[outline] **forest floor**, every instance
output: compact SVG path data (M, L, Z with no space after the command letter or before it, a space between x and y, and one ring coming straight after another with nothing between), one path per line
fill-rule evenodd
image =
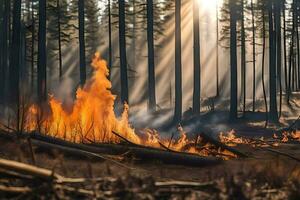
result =
M268 147L243 144L237 145L235 148L249 156L248 158L240 158L224 161L217 165L205 167L194 167L183 165L169 165L144 159L128 159L122 160L123 166L107 160L97 160L73 156L56 149L42 150L33 144L33 152L35 159L34 165L54 171L66 177L83 177L87 178L100 177L105 179L101 182L90 182L77 186L83 189L94 191L92 194L60 193L53 189L49 189L52 183L46 181L29 183L35 189L30 192L17 194L3 191L1 186L6 185L25 186L28 182L10 180L0 176L0 196L4 199L104 199L223 199L300 199L300 141L289 141L284 143L280 142L275 146ZM211 111L199 116L187 116L181 124L187 132L189 137L194 137L195 132L203 127L209 127L217 134L221 131L226 132L232 129L239 135L257 139L264 137L265 142L274 142L272 135L276 129L287 127L295 121L300 113L300 94L297 94L297 101L293 101L293 107L284 106L280 124L265 126L265 113L261 112L255 113L249 112L241 119L234 123L229 123L227 119L228 113L220 111ZM18 161L24 163L32 164L32 156L28 143L25 139L12 140L0 134L0 158ZM175 126L156 126L157 130L163 132L166 137L170 137L172 131L176 131ZM138 123L137 130L142 127L147 127L142 123ZM167 186L162 183L171 183L175 181L180 184L171 184ZM300 128L298 122L293 127ZM258 106L258 110L263 108Z

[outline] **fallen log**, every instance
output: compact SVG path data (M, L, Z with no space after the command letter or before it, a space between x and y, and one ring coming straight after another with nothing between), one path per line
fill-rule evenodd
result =
M63 140L46 136L39 134L32 134L30 138L43 141L54 144L61 145L65 147L70 147L81 150L93 153L112 155L120 155L124 154L128 152L132 156L141 160L146 161L159 161L166 164L175 164L197 166L203 166L219 164L221 161L220 159L211 157L202 157L196 154L187 153L183 152L170 152L160 149L138 145L134 145L108 144L96 143L98 144L80 144L68 142Z

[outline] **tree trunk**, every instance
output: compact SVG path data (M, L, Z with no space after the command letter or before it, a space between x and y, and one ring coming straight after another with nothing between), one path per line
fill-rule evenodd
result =
M182 70L181 51L181 0L176 0L175 3L175 110L174 121L178 123L181 119L182 111Z
M56 4L58 14L57 19L58 19L57 23L58 23L57 27L58 26L58 52L59 70L59 77L61 80L62 76L62 53L61 36L61 15L60 4L60 0L57 0L57 6Z
M267 127L268 119L268 106L266 93L265 80L265 74L264 76L265 68L265 53L266 39L266 35L265 18L265 12L266 11L262 10L263 28L262 32L263 42L262 49L263 47L262 56L262 85L264 101L265 106L266 118L266 125Z
M284 73L285 83L285 90L287 94L288 90L288 78L287 61L287 49L286 32L286 20L285 7L285 3L283 3L283 24L284 22L283 27L283 37L284 43L283 41L284 53L284 71L285 75Z
M40 0L39 3L39 25L38 36L39 40L38 41L38 81L37 85L38 89L38 94L39 100L40 102L45 101L47 97L46 86L46 68L47 64L46 51L46 0Z
M121 74L120 72L121 80L121 99L122 103L127 102L128 104L128 85L127 66L126 46L125 26L125 0L120 0L118 1L119 5L119 41L120 61L120 68Z
M297 78L296 82L297 80L296 86L297 84L297 90L299 90L300 88L300 51L299 36L299 19L300 21L299 16L299 10L297 14L296 27L296 36L297 52ZM300 9L299 7L298 9ZM298 4L299 6L299 3Z
M200 41L199 22L199 1L197 0L193 0L193 33L194 41L193 43L194 47L194 51L193 55L194 59L194 78L193 97L193 110L194 114L199 114L200 112L201 83L201 75L200 56Z
M244 0L242 0L241 17L242 17L241 22L241 86L242 90L243 104L243 113L245 113L246 107L246 52L245 37L245 33L244 16Z
M238 84L237 77L237 40L236 21L237 23L236 14L236 9L235 2L234 0L230 0L229 4L230 8L230 62L231 68L230 66L231 82L230 89L231 87L230 94L230 120L234 120L237 119L237 82Z
M155 71L154 52L154 47L153 28L153 0L147 0L147 33L148 53L148 94L149 100L148 109L152 111L155 111L156 107L156 103L155 80Z
M85 83L86 79L86 64L85 45L85 31L84 33L85 25L85 7L84 0L78 0L78 7L79 25L79 42L80 60L80 83L82 87Z
M270 50L269 57L269 79L270 85L269 83L270 89L270 106L269 119L273 122L278 122L277 102L276 77L276 39L274 36L274 31L275 33L273 26L274 22L273 17L273 2L270 2L269 9L268 7L269 19L269 52Z
M219 97L220 93L219 88L219 54L218 56L219 50L219 5L217 0L216 2L216 97Z
M9 75L9 79L10 85L9 83L10 102L19 104L19 85L20 67L21 47L21 35L20 37L21 29L21 0L15 0L13 6L13 16L12 37L11 43L10 60Z
M111 16L111 0L108 0L108 26L109 42L109 65L108 63L109 67L109 80L111 79L112 63L113 60L112 55L112 31Z
M282 57L281 59L282 54L282 50L281 31L281 17L280 2L278 1L275 6L275 25L276 31L277 49L277 76L279 88L280 93L279 108L279 117L281 116L282 106L282 86L281 79L282 61Z
M292 76L293 59L294 49L294 41L295 25L296 16L295 18L295 13L293 10L292 15L292 20L293 22L291 34L290 49L289 59L288 80L288 84L287 101L288 105L290 102L290 98L292 90L292 84L291 86ZM292 6L294 9L295 5L294 1L293 0Z
M31 7L32 11L31 9L32 24L32 28L31 41L32 39L31 48L32 48L31 51L31 88L33 92L34 82L34 74L35 58L35 19L34 8L34 4L35 0L32 0L31 3Z
M256 52L255 45L256 47L255 31L255 27L254 10L254 5L253 0L251 0L251 7L252 23L252 36L253 42L252 49L253 65L253 93L252 106L252 111L255 112L255 108L256 94Z
M0 33L0 105L3 101L4 97L4 74L3 72L5 67L4 67L3 63L4 58L3 54L4 50L3 48L5 41L3 37L3 32L4 16L5 18L4 14L5 10L4 5L4 0L0 0L0 28L1 26Z
M0 47L2 52L1 53L1 64L0 62L1 68L1 72L0 78L1 78L0 82L1 86L0 91L0 103L4 103L5 101L5 93L6 83L5 83L7 79L6 76L8 68L8 30L9 26L8 21L9 14L8 12L9 10L10 0L3 0L3 6L2 10L3 14L2 13L3 19L1 29L1 45Z

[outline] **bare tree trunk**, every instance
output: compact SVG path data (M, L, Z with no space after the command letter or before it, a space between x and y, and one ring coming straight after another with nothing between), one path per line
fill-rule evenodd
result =
M266 11L262 10L263 22L263 28L262 32L263 36L262 35L263 39L263 43L262 47L263 45L262 60L262 82L263 94L265 107L266 117L266 127L268 123L268 106L266 93L265 82L265 74L264 76L265 68L265 53L266 39L266 35L265 18L265 12Z
M128 96L128 85L127 66L126 46L125 26L125 0L120 0L118 1L119 5L119 41L120 61L120 68L121 74L120 72L121 80L121 99L122 103L127 102L127 104L129 99Z
M8 49L8 31L9 25L8 23L9 13L10 0L3 0L3 16L2 14L3 18L1 29L1 44L0 48L2 49L2 54L1 52L2 57L1 64L0 62L1 68L1 72L0 79L1 77L0 99L0 103L5 103L5 99L6 81L6 77L8 69L9 60Z
M219 22L218 24L219 20L219 5L217 0L216 3L216 97L219 97L220 93L219 88L219 54L218 56L219 52Z
M295 26L295 20L296 20L295 16L295 12L293 10L292 15L293 15L292 18L293 22L291 34L290 50L289 59L288 80L288 84L287 101L288 105L290 102L290 98L292 90L292 84L291 86L292 76L292 72L294 52L294 42ZM293 0L293 4L292 5L294 9L295 4Z
M86 79L86 64L85 45L85 31L84 33L85 27L85 5L84 0L78 0L78 8L79 26L79 42L80 60L80 83L82 87L85 83Z
M253 0L251 0L251 7L252 23L252 35L253 43L252 48L253 66L253 93L252 106L252 111L255 112L256 93L256 50L255 45L256 47L255 31L255 27L254 10L254 5Z
M149 100L148 109L152 111L155 111L156 109L156 101L155 82L155 70L154 51L154 47L153 28L153 0L147 0L147 32L148 52L148 94Z
M182 75L181 46L181 0L176 0L175 3L175 108L174 121L178 123L181 119L182 111Z
M34 10L35 12L34 5L34 1L36 0L32 0L31 3L31 12L32 24L32 28L31 41L32 39L31 48L31 88L33 91L34 83L34 74L35 58L35 17Z
M193 23L194 43L193 41L194 47L194 79L193 98L193 110L194 114L199 114L200 112L200 100L201 94L201 74L200 55L200 41L199 22L199 1L197 0L193 0Z
M41 102L46 100L47 99L46 82L46 68L47 64L46 51L46 0L40 0L39 3L39 24L38 37L39 41L38 42L38 81L37 85L38 89L38 93L39 101Z
M246 106L246 52L245 37L245 33L244 16L244 0L242 0L241 13L242 13L241 16L242 20L241 18L241 86L242 90L243 106L243 114L245 114Z
M15 0L13 6L13 18L12 37L11 44L10 57L9 78L10 88L9 86L11 104L16 102L18 106L19 104L19 89L20 69L21 45L21 35L20 37L21 29L21 0Z
M61 80L62 76L62 53L61 36L61 13L60 4L60 0L57 0L57 6L56 4L58 14L57 19L58 19L57 24L58 22L58 49L59 65L59 77Z
M270 95L270 106L269 119L273 122L278 122L277 100L276 77L276 37L274 37L275 31L273 27L274 23L273 10L273 2L271 2L270 1L268 10L269 16L269 49L270 53L269 54L269 69Z
M236 25L237 21L236 14L236 9L235 2L234 0L230 0L229 2L230 10L230 67L231 81L230 89L231 87L230 98L230 120L234 120L237 119L237 82L238 84L237 77L237 34Z
M108 29L109 37L109 79L111 79L112 63L113 60L112 55L112 26L111 22L112 24L111 19L111 0L108 0L108 27L109 31Z
M280 95L279 106L279 117L281 116L282 106L282 89L281 76L282 64L282 60L281 55L282 57L282 51L281 28L281 6L279 0L275 5L275 23L277 46L277 76L279 88Z
M284 49L284 71L285 75L284 73L285 81L285 90L287 94L288 91L288 78L287 61L287 49L286 32L286 21L285 6L285 2L283 5L283 21L284 25L283 29Z

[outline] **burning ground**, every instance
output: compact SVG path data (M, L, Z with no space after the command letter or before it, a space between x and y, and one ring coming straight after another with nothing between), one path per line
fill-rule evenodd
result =
M48 105L24 105L19 110L20 116L15 120L7 120L1 123L0 146L1 159L0 163L1 183L0 188L1 196L8 198L27 198L90 199L94 198L103 199L109 198L116 199L209 199L299 199L300 154L299 141L300 143L299 120L295 120L284 128L276 129L267 129L243 123L227 124L225 129L221 133L200 125L190 128L189 124L193 124L200 116L194 116L183 121L181 125L169 129L165 127L157 130L143 127L136 129L129 123L128 113L129 107L125 103L122 115L117 117L114 110L115 96L110 92L111 84L107 78L108 72L105 62L97 53L92 63L94 71L92 78L88 81L84 87L78 89L72 106L66 105L51 96ZM166 136L161 134L162 131L172 133Z

